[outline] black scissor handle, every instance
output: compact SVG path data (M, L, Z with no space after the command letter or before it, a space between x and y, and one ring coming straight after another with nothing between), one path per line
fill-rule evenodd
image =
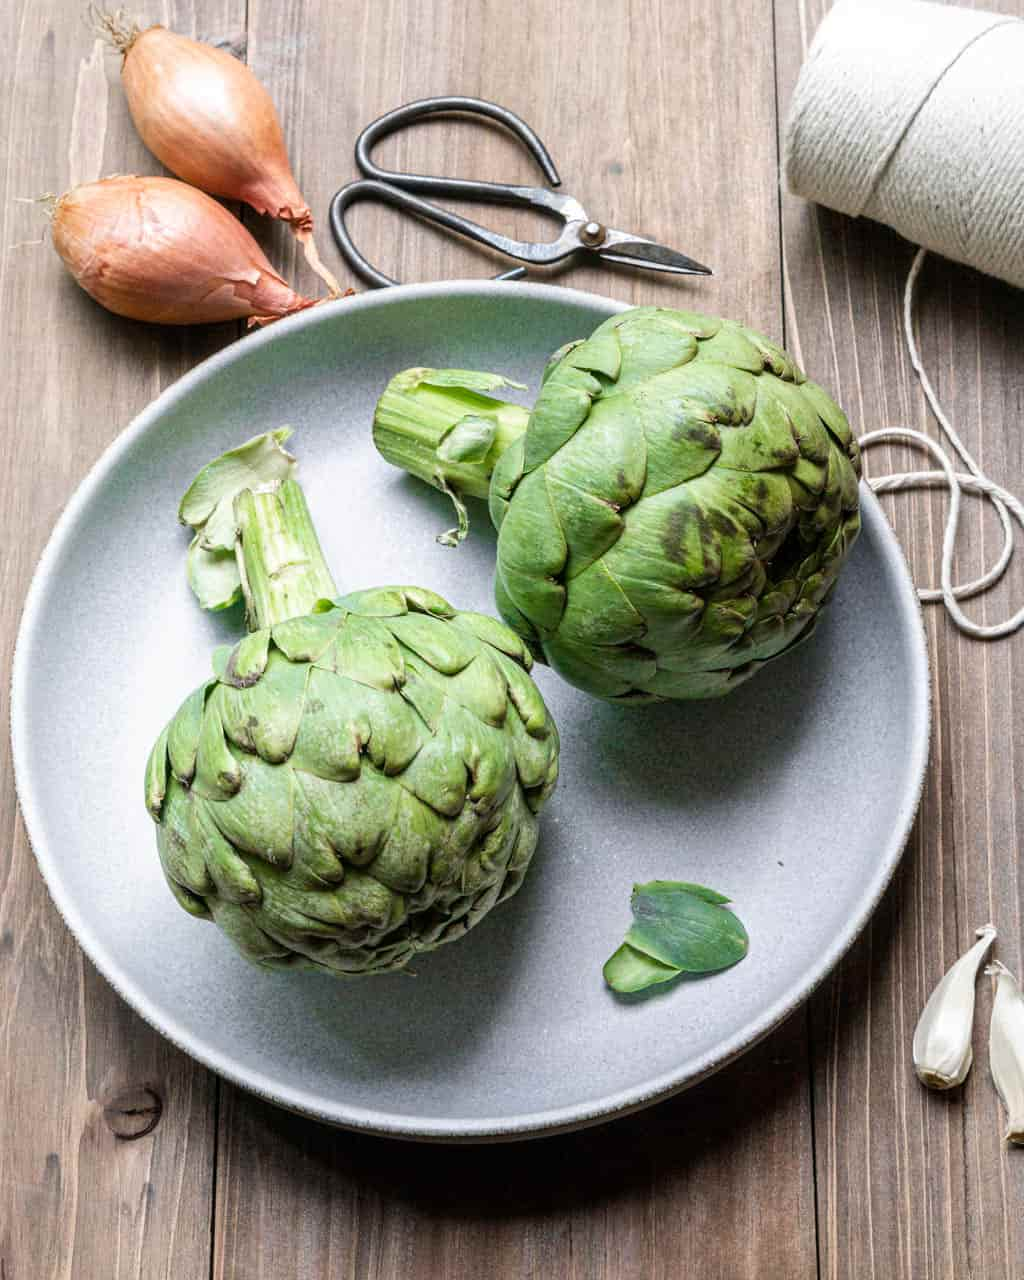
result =
M576 202L547 188L534 187L388 171L374 164L369 152L378 141L420 119L437 114L462 113L490 118L508 128L537 162L551 188L560 186L560 177L547 149L528 124L510 110L482 99L456 95L423 99L390 111L364 128L355 145L355 162L365 178L348 184L335 194L330 206L330 225L339 249L349 265L374 287L385 287L399 283L371 265L355 246L345 224L345 209L359 200L373 199L398 207L504 253L539 262L551 261L548 249L516 241L422 199L416 194L455 197L484 202L527 205L564 219L576 213ZM526 275L518 266L493 277L499 280L516 280Z
M375 288L388 287L400 283L369 263L352 241L344 219L345 210L352 204L365 199L377 200L403 209L493 247L492 233L472 222L386 182L373 179L363 179L350 183L337 192L331 201L329 216L332 231L340 252L352 268ZM516 267L492 277L497 280L520 280L526 273L524 268Z
M522 187L506 184L412 174L383 170L371 160L370 151L376 142L418 120L432 115L457 112L482 116L496 121L509 129L536 160L549 184L555 187L560 185L560 176L545 146L526 122L509 110L487 100L457 95L423 99L392 110L367 126L358 137L355 148L356 164L365 177L416 192L498 202L523 203Z

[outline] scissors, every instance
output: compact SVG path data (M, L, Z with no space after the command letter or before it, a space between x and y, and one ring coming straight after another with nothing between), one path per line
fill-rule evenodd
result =
M462 96L445 96L424 99L392 110L367 126L356 141L355 161L364 178L349 183L336 193L330 205L330 224L339 249L349 265L375 288L399 283L370 264L356 247L345 224L345 211L356 201L372 199L393 205L536 267L553 264L579 253L595 255L599 260L674 274L711 275L711 268L645 237L611 228L590 217L575 198L553 190L562 183L548 151L533 130L512 111L485 100ZM506 126L535 158L549 186L525 186L393 172L381 169L370 159L370 150L378 140L426 116L455 111L489 118ZM491 230L422 198L417 193L531 207L561 220L563 227L556 239L546 242L519 241ZM522 266L497 274L498 281L520 279L527 273Z

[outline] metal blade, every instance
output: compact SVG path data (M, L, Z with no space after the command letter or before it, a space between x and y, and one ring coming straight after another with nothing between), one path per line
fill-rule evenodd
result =
M604 259L642 268L677 274L713 275L710 268L685 255L652 241L615 230L608 230L604 243L594 249Z

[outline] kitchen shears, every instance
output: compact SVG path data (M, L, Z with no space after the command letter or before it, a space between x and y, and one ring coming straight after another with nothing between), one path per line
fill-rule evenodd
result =
M560 176L543 142L522 119L509 110L486 100L462 96L426 98L392 110L364 128L355 145L355 161L363 177L338 190L330 204L330 222L339 250L352 268L375 288L398 283L370 264L356 247L345 224L345 212L354 202L370 199L388 203L533 266L549 266L577 254L593 255L601 261L674 274L711 275L711 269L687 256L643 236L609 227L588 215L576 198L552 189L561 186ZM375 164L369 154L376 141L424 117L443 113L471 114L490 118L507 127L537 161L549 186L525 186L386 171ZM452 197L473 201L528 206L562 221L562 231L554 240L541 242L517 240L494 231L422 198L427 195ZM494 277L500 280L520 279L527 273L524 267L515 267Z

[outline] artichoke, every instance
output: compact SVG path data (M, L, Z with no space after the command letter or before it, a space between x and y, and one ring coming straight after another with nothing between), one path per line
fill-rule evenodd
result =
M487 394L510 384L499 375L457 370L411 369L392 378L375 411L374 438L381 455L452 496L461 525L439 539L453 545L467 532L463 496L487 497L498 536L495 591L499 612L535 653L574 686L617 703L699 698L724 694L811 634L859 530L858 495L859 453L844 414L780 347L739 324L675 310L640 307L611 317L586 340L569 344L550 359L533 412Z
M181 518L197 530L188 558L191 582L205 607L222 608L245 596L249 635L213 654L213 676L188 697L160 736L149 758L144 788L166 879L179 904L195 916L213 919L245 955L262 966L355 975L402 969L419 953L460 937L519 887L537 844L538 812L552 791L557 775L559 737L529 672L531 658L521 639L491 617L457 610L429 590L394 586L336 596L281 430L251 441L204 468L183 500Z

